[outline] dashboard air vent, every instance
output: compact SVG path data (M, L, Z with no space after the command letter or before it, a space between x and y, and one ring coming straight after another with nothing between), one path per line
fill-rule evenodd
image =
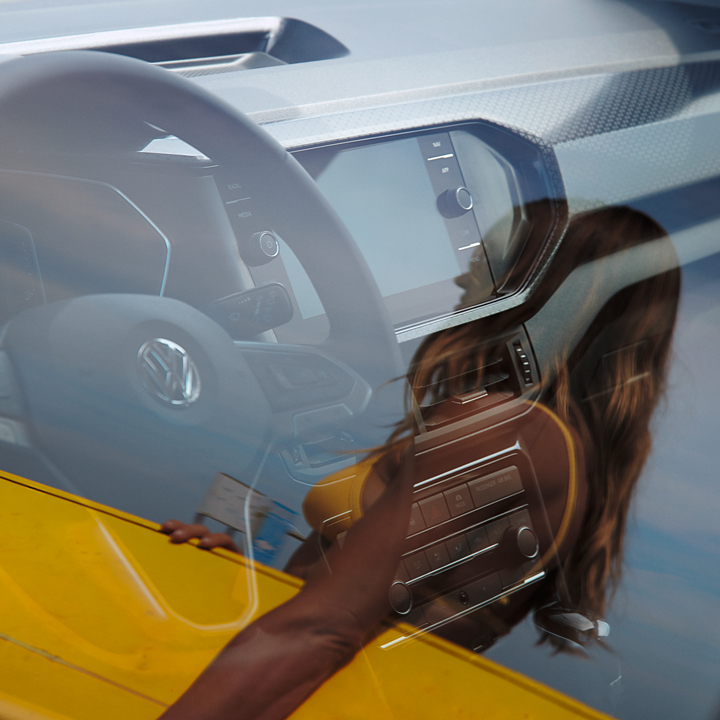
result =
M161 65L186 76L209 74L276 65L314 61L342 57L350 52L341 42L316 27L297 19L277 17L260 17L130 29L0 44L0 55L25 55L64 50L96 50L128 56Z
M536 395L539 389L539 377L528 338L523 326L514 331L489 340L478 356L483 360L479 367L471 363L454 378L454 387L464 387L464 392L457 394L453 399L454 405L467 405L467 413L477 412L479 408L483 408L514 398L524 397L528 399ZM421 407L428 427L445 424L449 419L441 407L443 401L436 403L426 400ZM463 412L456 408L449 414L454 421L463 416Z

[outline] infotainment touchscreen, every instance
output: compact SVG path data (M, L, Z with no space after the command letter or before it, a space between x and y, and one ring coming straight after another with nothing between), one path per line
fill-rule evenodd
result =
M380 141L348 143L296 152L295 156L312 176L350 230L373 274L396 328L403 328L426 319L438 317L460 309L464 291L463 277L472 269L475 285L474 298L481 300L493 296L495 287L475 211L484 198L475 197L479 192L463 175L451 131L398 136ZM308 277L287 245L282 242L278 260L251 270L256 284L274 281L289 286L295 305L295 318L287 325L275 330L280 341L302 341L307 330L319 327L324 311Z
M437 209L435 192L426 166L426 162L416 137L386 143L356 148L338 153L316 180L321 189L343 219L358 243L371 269L382 294L386 297L455 277L461 273L455 249L448 239L444 219Z

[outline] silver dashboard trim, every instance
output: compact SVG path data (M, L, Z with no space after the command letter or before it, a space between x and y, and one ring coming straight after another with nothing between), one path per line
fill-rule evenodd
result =
M414 488L422 487L427 485L466 471L478 466L515 451L520 451L521 448L518 440L514 445L510 447L483 457L479 459L427 479L415 484Z

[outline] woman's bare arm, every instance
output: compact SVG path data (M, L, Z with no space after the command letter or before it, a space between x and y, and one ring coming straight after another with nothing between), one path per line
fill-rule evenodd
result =
M283 720L331 675L347 663L374 633L378 624L389 611L388 590L394 578L409 522L413 482L412 450L383 458L373 469L387 484L386 490L348 532L342 549L335 543L314 566L308 568L306 585L294 598L258 619L234 637L177 702L162 715L163 720Z

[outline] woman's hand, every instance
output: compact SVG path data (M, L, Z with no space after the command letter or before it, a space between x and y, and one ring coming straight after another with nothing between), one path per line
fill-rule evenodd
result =
M165 522L161 525L161 531L170 536L170 542L177 544L184 543L193 538L199 539L198 546L203 549L224 548L239 554L242 553L231 537L225 533L213 533L208 528L201 524L187 524L175 519L172 519Z

